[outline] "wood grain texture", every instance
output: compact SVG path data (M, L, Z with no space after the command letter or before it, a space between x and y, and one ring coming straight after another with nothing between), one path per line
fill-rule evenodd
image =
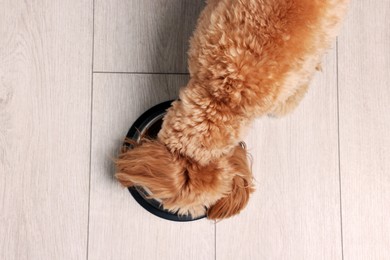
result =
M95 54L94 71L146 72L158 72L183 73L187 71L187 51L189 38L195 26L196 21L201 10L204 4L202 0L115 0L111 1L95 0Z
M90 206L89 259L214 259L214 223L207 220L202 220L190 223L182 223L172 222L158 218L145 210L132 198L128 191L120 186L113 176L114 172L113 161L131 124L145 111L154 105L177 97L178 88L186 84L188 77L183 75L137 75L115 74L94 74L93 114L92 155L91 194Z
M257 189L251 199L248 206L242 214L232 219L219 222L216 228L217 236L216 251L217 259L341 259L341 240L338 163L337 102L336 54L334 50L327 55L323 65L323 72L317 74L315 80L311 85L308 94L298 108L292 114L280 119L270 118L263 118L256 121L246 141L249 151L253 157L253 170L256 180Z
M340 150L342 185L342 203L344 250L345 259L390 259L390 18L390 1L366 1L353 1L347 22L339 41L339 86L340 108Z
M87 247L88 190L89 176L91 69L92 51L92 1L34 1L2 0L0 4L0 239L0 259L85 259Z

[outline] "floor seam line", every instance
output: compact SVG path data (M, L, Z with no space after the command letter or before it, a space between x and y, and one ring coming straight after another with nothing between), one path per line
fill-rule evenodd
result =
M114 71L93 71L93 74L121 74L138 75L189 75L189 73L173 72L132 72Z
M92 61L91 68L91 80L90 101L90 149L89 168L89 172L88 193L88 208L87 229L87 234L86 255L86 260L90 259L89 258L89 251L90 229L90 213L91 191L91 185L92 163L92 140L93 128L92 130L93 122L93 99L94 79L93 81L94 75L94 46L95 18L95 0L92 0L92 51L91 49L92 54L91 61Z
M342 204L342 190L341 179L342 181L341 174L341 162L340 141L340 109L339 88L339 51L338 38L336 38L336 75L337 97L337 128L338 136L337 134L338 140L338 167L339 187L340 215L340 221L341 243L341 248L342 260L344 260L344 251L343 230L343 225Z

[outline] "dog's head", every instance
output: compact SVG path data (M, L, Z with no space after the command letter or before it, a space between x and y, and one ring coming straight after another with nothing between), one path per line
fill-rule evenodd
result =
M252 177L245 148L239 145L229 154L222 157L216 161L210 162L207 166L202 166L180 155L171 153L164 144L158 141L143 140L132 149L123 150L116 162L117 169L116 178L126 187L137 185L146 187L153 193L152 197L160 199L165 209L182 214L191 214L193 218L207 213L208 219L218 219L227 218L239 213L246 205L250 194L253 190Z

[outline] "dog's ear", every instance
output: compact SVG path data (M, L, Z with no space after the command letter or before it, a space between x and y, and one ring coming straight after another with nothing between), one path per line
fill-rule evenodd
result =
M149 188L153 194L153 197L157 197L161 199L166 198L170 198L176 195L182 189L186 182L186 177L183 173L185 169L184 161L177 158L170 152L167 149L165 145L158 141L144 140L132 149L125 150L121 153L116 161L116 172L115 176L121 184L127 187L135 185L143 186Z
M249 165L245 148L237 147L229 162L231 169L233 176L231 180L231 190L226 196L221 198L213 205L208 209L207 215L209 219L213 219L215 220L219 219L228 218L237 214L247 205L249 198L250 194L254 191L253 183L253 179Z

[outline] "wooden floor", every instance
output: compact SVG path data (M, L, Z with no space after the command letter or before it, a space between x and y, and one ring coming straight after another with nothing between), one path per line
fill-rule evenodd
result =
M349 259L390 259L390 1L354 0L341 35L323 61L323 72L317 74L305 99L293 114L281 119L263 118L256 121L246 140L253 159L253 170L256 178L257 190L245 211L237 217L217 223L205 220L188 223L176 223L163 220L146 213L113 178L113 160L128 128L141 113L153 105L176 97L178 89L187 83L186 54L188 41L204 2L191 0L54 0L32 1L0 0L0 259L201 259Z

